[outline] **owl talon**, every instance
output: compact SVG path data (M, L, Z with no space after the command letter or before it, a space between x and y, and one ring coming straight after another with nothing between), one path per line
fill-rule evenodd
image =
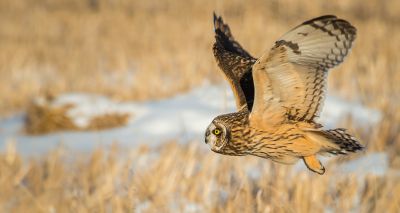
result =
M323 175L325 173L325 169L324 167L316 157L315 155L313 155L309 156L303 157L303 160L308 169L321 175Z

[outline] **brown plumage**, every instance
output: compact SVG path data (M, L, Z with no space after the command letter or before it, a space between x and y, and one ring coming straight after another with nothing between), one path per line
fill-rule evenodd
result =
M250 55L247 51L243 49L239 43L235 41L231 33L228 25L224 23L221 17L217 17L214 12L214 21L215 37L216 41L213 46L213 52L219 66L224 73L227 80L230 84L236 98L236 104L239 109L247 106L250 111L253 104L254 98L254 91L252 71L252 66L256 61L256 59Z
M214 24L216 41L213 47L214 55L219 66L230 84L235 96L238 112L218 116L212 122L206 131L205 140L214 152L230 155L253 155L270 159L277 162L288 164L294 163L301 158L310 170L320 174L325 172L323 165L316 159L316 154L330 153L335 154L344 154L362 149L360 143L343 129L323 130L321 125L315 121L321 111L324 100L328 70L341 63L349 52L356 37L356 29L348 22L331 15L319 17L305 22L291 30L276 41L271 50L265 53L258 59L253 58L233 37L227 24L219 17L214 14Z

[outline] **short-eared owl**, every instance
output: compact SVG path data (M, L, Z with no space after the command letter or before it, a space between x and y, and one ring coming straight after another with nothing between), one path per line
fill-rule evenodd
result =
M223 22L222 18L214 15L215 43L213 47L214 55L218 64L230 84L235 96L238 112L217 116L211 123L205 133L205 142L210 145L213 152L229 155L253 155L270 159L276 162L291 164L301 158L310 170L322 175L326 170L316 157L317 154L329 153L336 154L344 154L362 149L360 143L343 129L322 130L322 125L315 122L321 110L324 100L328 70L341 63L350 50L356 37L356 29L349 22L332 15L322 16L305 22L294 28L277 40L272 48L257 59L253 57L233 38L228 25Z

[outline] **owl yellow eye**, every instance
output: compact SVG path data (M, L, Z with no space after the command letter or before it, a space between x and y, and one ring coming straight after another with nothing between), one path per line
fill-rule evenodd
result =
M220 135L221 134L221 130L217 129L214 129L213 132L214 135Z

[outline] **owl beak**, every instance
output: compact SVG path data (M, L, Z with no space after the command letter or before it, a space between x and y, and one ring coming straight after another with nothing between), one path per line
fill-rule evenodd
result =
M208 144L208 136L210 135L210 131L208 129L205 134L205 144Z

